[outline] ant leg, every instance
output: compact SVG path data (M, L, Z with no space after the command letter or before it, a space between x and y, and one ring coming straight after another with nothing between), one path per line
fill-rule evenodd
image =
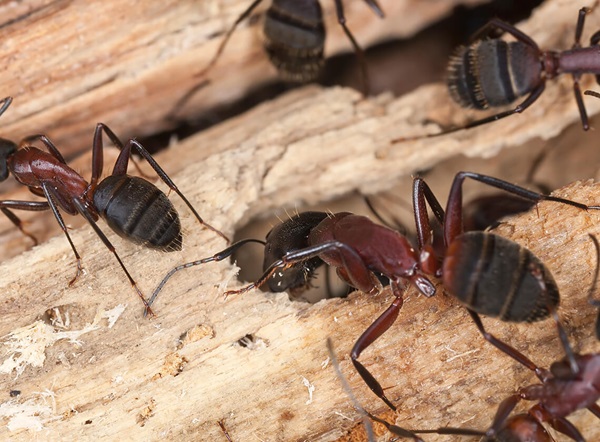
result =
M235 30L238 25L244 20L249 17L252 12L263 0L254 0L252 4L238 17L234 23L226 33L215 54L205 68L199 72L194 76L203 76L214 66L221 55L231 36Z
M126 174L127 167L131 154L131 148L134 147L141 156L147 161L157 174L161 180L183 200L200 224L222 237L227 243L231 242L229 238L220 231L204 221L188 200L177 187L171 179L151 155L137 140L131 139L127 143L121 150L121 152L115 163L112 175L122 175ZM103 130L115 144L119 145L120 142L112 130L102 123L98 123L94 143L93 152L101 158L102 144L102 140L101 131ZM95 170L92 176L92 183L94 179L94 173L98 172Z
M565 435L571 439L578 442L585 442L584 438L578 429L569 421L563 417L558 418L554 417L538 404L533 407L528 413L541 422L547 422L557 431ZM531 397L535 397L535 399L539 399L537 395L529 396L529 390L538 386L532 386L528 387L525 387L519 390L519 395L524 399L528 399Z
M223 420L221 419L222 420L218 420L217 423L219 426L224 435L228 441L229 442L233 442L226 428Z
M90 183L90 189L89 193L93 194L93 192L99 181L103 171L103 145L102 132L106 133L109 138L115 147L121 152L126 148L121 141L112 130L102 123L97 123L94 135L92 149L92 171ZM126 174L129 159L131 160L140 176L146 179L151 178L143 172L141 168L133 158L128 157L127 163L125 162L123 171L119 174Z
M440 132L431 134L397 138L392 140L390 144L393 144L425 138L432 138L445 135L463 130L469 129L502 119L517 113L522 113L536 101L541 95L545 89L545 81L541 81L540 85L538 86L527 96L525 100L512 109L495 114L485 118L473 121L462 126L445 129Z
M364 0L367 4L373 11L378 17L382 18L386 17L382 9L376 0Z
M579 10L578 14L578 18L575 32L575 36L574 43L572 49L580 48L582 43L580 43L583 30L585 22L586 15L592 12L598 4L598 1L595 1L591 7L584 7ZM591 43L593 46L595 43L594 38L597 33L592 36Z
M167 273L167 274L159 284L148 301L148 305L151 306L166 283L176 272L185 269L210 262L218 262L230 256L238 250L242 246L248 243L253 242L261 244L265 247L266 243L264 241L255 239L246 239L237 242L225 249L217 253L210 257L190 262L177 266Z
M387 331L396 320L403 303L403 295L395 282L391 283L392 290L396 298L388 308L368 327L358 339L354 345L351 352L351 359L354 366L357 371L369 388L395 412L396 408L386 396L382 386L363 364L358 361L360 354L376 340Z
M342 373L336 356L333 347L331 338L327 338L327 349L334 368L344 390L352 402L355 409L361 414L367 435L368 439L370 442L375 440L373 430L368 418L373 420L382 424L392 433L399 436L413 439L416 442L423 442L423 440L411 431L401 428L375 416L365 410L359 403L354 395L350 386Z
M339 266L345 268L350 282L356 289L368 294L374 294L378 292L381 286L378 280L366 266L356 251L345 244L338 241L330 241L320 244L290 252L286 254L280 259L274 262L268 267L257 281L237 290L230 290L225 293L225 297L235 294L242 294L252 289L262 287L278 268L286 268L298 263L317 257L322 254L333 252L339 252L341 257L341 262Z
M23 201L7 200L5 201L0 201L0 210L22 233L30 238L34 243L34 245L38 245L38 240L24 228L24 223L10 209L14 209L32 211L39 211L48 210L50 207L47 201Z
M589 121L583 100L580 87L579 81L581 74L573 74L573 85L574 93L582 124L583 130L589 130ZM584 7L579 10L575 34L575 40L572 49L576 49L581 47L581 43L580 43L585 21L586 15L591 12L598 2L597 2L590 8ZM591 45L596 45L598 41L598 33L595 33L591 39ZM597 75L596 78L599 82L600 76Z
M431 233L432 232L427 211L426 202L427 201L438 221L443 225L445 216L444 210L426 182L421 177L416 177L413 181L413 208L419 249L422 250L426 245L431 245L432 241Z
M503 400L500 404L493 419L492 424L486 435L493 438L502 428L505 423L508 419L511 413L522 398L517 393Z
M584 210L594 209L595 210L600 209L600 206L589 206L585 204L562 198L548 195L532 191L500 179L489 176L471 172L460 172L455 175L449 195L446 210L446 216L444 222L444 233L446 244L450 244L456 237L461 234L463 229L462 220L462 184L467 177L492 187L494 187L533 202L546 201L551 201L572 206Z
M13 98L9 96L0 100L0 116L9 108L12 102Z
M415 434L417 431L411 431L390 423L378 417L371 414L372 413L367 413L370 418L374 421L379 423L385 426L388 431L393 434L402 438L410 438L417 442L423 442L423 440ZM436 434L438 432L434 430L431 431L425 430L423 431L418 431L420 433L427 433L431 432ZM472 434L470 433L447 433L450 434ZM476 435L483 435L480 431ZM444 434L443 432L439 434Z
M470 41L473 42L481 39L489 35L492 30L500 30L508 33L518 40L532 47L536 52L540 52L538 45L533 39L512 25L497 18L494 18L484 25L471 36Z
M363 91L365 95L369 95L370 87L370 83L368 74L368 70L363 49L359 45L346 24L346 20L343 7L342 0L335 0L336 10L338 21L344 32L351 43L361 68L361 79L363 87ZM383 18L383 12L377 3L373 0L365 0L366 2L377 15L381 18Z
M87 220L94 230L95 232L105 245L114 255L127 277L130 283L145 306L147 313L154 315L144 296L117 253L113 245L98 226L95 219L86 207L84 203L77 198L73 198L72 201L76 207L78 212Z
M513 347L505 343L486 331L481 320L481 319L477 313L469 309L467 310L475 323L479 331L483 335L484 339L504 353L511 357L535 373L538 378L543 382L547 380L552 375L545 369L539 367L523 354Z
M490 440L496 440L496 437L499 431L502 430L510 415L518 403L521 399L520 395L516 394L507 398L500 403L490 427L487 431L478 430L466 428L444 427L428 430L412 430L414 433L423 434L458 435L486 436Z
M588 406L588 410L594 414L594 415L600 419L600 405L596 404L594 404L589 407Z
M396 230L402 235L406 236L408 232L408 229L402 222L399 218L392 214L387 214L392 217L391 221L386 220L375 206L370 196L362 195L363 200L369 209L377 219L380 223L394 230ZM408 203L399 198L396 202L404 209L412 211L412 207L410 207ZM387 196L383 198L389 198L389 194Z
M354 394L347 380L344 376L339 365L337 357L334 350L332 340L328 336L326 343L329 356L337 376L346 394L350 399L355 409L361 414L369 442L374 441L374 436L372 426L368 418L369 414L360 404Z
M573 88L578 110L580 114L580 119L582 123L582 127L585 131L589 130L589 121L586 109L584 104L580 87L579 81L581 74L573 74Z
M600 300L592 298L597 289L598 276L600 272L600 244L595 236L589 233L589 235L593 242L594 246L596 250L596 265L593 282L588 294L588 301L590 305L599 309L598 315L596 320L595 331L596 338L600 341Z
M40 134L28 136L21 140L20 144L20 148L27 146L37 140L41 141L47 149L51 155L58 159L62 164L67 164L64 158L60 152L54 144L46 135Z
M57 207L54 201L52 193L48 187L46 183L42 182L42 187L45 196L47 200L47 203L52 210L55 217L59 225L63 231L66 236L75 256L77 264L77 269L76 274L71 280L68 285L72 286L83 270L81 263L81 258L75 247L69 234L67 228Z

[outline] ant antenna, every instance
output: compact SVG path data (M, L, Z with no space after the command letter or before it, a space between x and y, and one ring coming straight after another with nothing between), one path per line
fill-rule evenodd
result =
M365 428L369 442L375 442L375 439L372 426L369 417L371 416L360 404L354 395L348 382L341 371L333 346L332 340L328 336L327 341L327 347L330 358L335 371L345 392L352 402L353 406L361 415Z

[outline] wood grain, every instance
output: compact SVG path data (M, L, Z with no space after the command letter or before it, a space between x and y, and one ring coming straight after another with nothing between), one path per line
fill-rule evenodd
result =
M52 1L6 2L0 3L0 12L3 44L0 48L3 96L11 95L16 99L13 108L2 117L2 133L15 139L34 133L45 133L53 138L68 159L89 148L94 125L104 121L125 137L150 135L172 128L177 124L169 114L184 95L205 79L195 76L210 60L227 29L250 3L246 0L160 1L152 0L141 3L134 0L99 2L56 0ZM261 50L260 23L255 20L253 25L241 24L209 79L212 83L190 99L188 107L177 111L177 118L186 119L239 99L253 90L276 79L276 73ZM389 39L409 36L448 13L458 4L476 4L483 0L462 0L424 3L414 0L381 0L380 4L387 14L386 20L379 20L363 2L346 2L347 23L364 47ZM327 1L323 3L328 32L326 56L350 50L350 45L336 21L333 2ZM257 12L268 7L266 2Z
M66 285L75 272L71 249L61 235L0 264L0 334L4 351L0 364L8 372L0 375L5 396L0 405L4 423L1 439L90 440L225 440L216 422L222 419L234 441L331 441L348 435L359 421L326 358L325 339L332 336L345 372L362 404L376 414L386 410L355 374L346 355L357 337L392 300L387 292L371 298L357 292L344 300L323 301L315 305L290 302L286 296L254 292L223 300L223 290L237 286L234 266L226 262L182 272L170 281L156 304L156 319L142 319L142 306L111 255L88 226L72 231L73 240L82 254L86 271L71 288ZM206 220L229 235L248 220L276 209L332 199L358 188L366 192L389 189L402 178L459 154L489 157L501 149L539 138L550 139L579 120L569 77L550 84L541 100L524 114L486 127L435 139L392 145L392 138L434 129L423 121L455 122L463 115L447 99L442 85L431 85L399 98L383 95L366 99L352 89L309 87L295 90L222 124L177 144L156 157ZM464 426L486 428L499 402L518 387L535 382L534 376L483 342L462 308L441 292L429 301L411 291L397 323L361 359L385 385L392 400L399 404L398 423L407 427ZM562 292L561 312L576 348L583 352L599 351L591 332L596 313L585 301L596 259L588 233L598 234L598 214L542 202L534 211L503 224L501 232L533 250L551 269ZM224 241L198 226L177 197L172 195L186 230L183 252L164 254L138 248L108 233L119 253L147 296L173 265L211 255L225 246ZM532 325L510 325L487 319L490 329L544 366L562 355L551 320ZM579 2L548 1L522 27L546 47L569 47ZM592 182L579 182L557 192L561 196L598 204L600 189ZM589 441L600 436L598 420L583 411L572 418ZM8 367L21 356L28 360L19 376ZM237 341L247 335L255 336L255 345L243 348ZM598 113L598 102L586 100L591 115ZM0 217L0 232L15 231ZM9 390L20 390L20 395L10 399ZM597 28L592 16L588 30ZM114 128L125 137L130 132ZM93 124L86 124L86 137Z

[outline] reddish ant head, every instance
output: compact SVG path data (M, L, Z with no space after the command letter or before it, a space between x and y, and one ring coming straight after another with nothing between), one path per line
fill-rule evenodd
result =
M11 156L15 153L17 149L17 145L12 141L0 138L0 182L6 180L9 174L8 161Z

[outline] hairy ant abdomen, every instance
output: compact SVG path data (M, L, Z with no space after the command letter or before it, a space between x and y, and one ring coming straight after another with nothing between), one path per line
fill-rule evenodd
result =
M120 236L130 241L147 247L164 251L181 250L182 246L182 236L180 219L176 210L171 202L164 193L153 184L141 178L127 175L114 175L106 178L99 183L94 195L94 204L100 215L113 230Z
M522 42L508 42L495 39L478 41L472 45L460 47L450 61L447 70L447 83L451 96L457 103L466 108L485 109L509 104L518 98L530 92L541 83L541 66L538 54L534 48Z
M500 236L486 232L467 232L458 237L449 245L442 269L444 287L470 309L487 316L498 317L503 321L520 322L531 322L547 318L551 309L555 309L559 303L559 290L550 272L545 266L532 252L516 243Z
M314 80L319 74L324 64L324 51L325 31L323 23L321 4L317 1L279 0L274 0L266 15L264 29L265 41L264 45L270 60L280 73L284 80L299 82L309 82Z
M273 263L290 251L302 249L308 246L308 237L311 231L329 215L324 212L307 211L296 215L272 228L267 235L265 244L263 268L267 268ZM290 268L283 271L274 273L267 283L270 291L275 292L289 291L293 293L302 291L310 285L310 281L316 269L325 263L318 257L314 257L303 262L295 264Z

